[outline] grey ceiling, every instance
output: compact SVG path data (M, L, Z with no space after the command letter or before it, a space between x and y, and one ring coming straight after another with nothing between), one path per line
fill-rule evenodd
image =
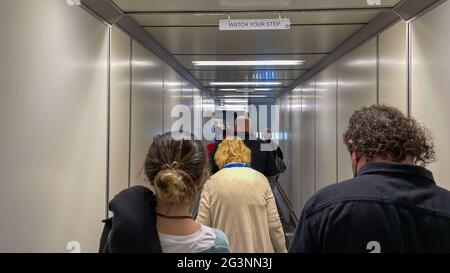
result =
M223 81L227 82L238 81L259 81L268 80L283 83L266 91L257 91L250 94L266 94L271 99L286 86L299 77L382 11L394 7L401 0L381 0L381 6L369 5L367 0L165 0L113 0L113 2L127 14L131 16L154 38L165 48L195 77L218 96L237 94L231 91L224 92L217 87L211 86L211 82ZM290 30L267 31L218 31L219 20L229 18L234 19L276 18L280 16L290 18L292 24ZM191 62L200 60L305 60L304 65L290 66L259 67L251 66L228 67L224 66L194 66ZM239 85L238 89L246 87ZM261 101L266 99L257 98Z

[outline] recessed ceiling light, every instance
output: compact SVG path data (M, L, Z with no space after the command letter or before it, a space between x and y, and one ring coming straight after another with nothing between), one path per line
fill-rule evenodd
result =
M239 86L244 85L242 86L249 85L257 85L255 86L262 85L280 85L283 83L279 82L210 82L211 85L216 86Z
M248 103L248 100L240 99L224 99L226 100L222 100L226 103Z
M237 89L229 88L223 88L225 89L220 89L220 91L237 91Z
M254 61L192 61L193 65L198 66L279 66L283 65L287 66L294 65L301 65L305 63L305 61L303 60L256 60L258 61L252 60Z
M270 88L256 88L253 90L258 91L272 91L272 89Z
M226 98L263 98L268 96L265 95L226 95L222 97Z

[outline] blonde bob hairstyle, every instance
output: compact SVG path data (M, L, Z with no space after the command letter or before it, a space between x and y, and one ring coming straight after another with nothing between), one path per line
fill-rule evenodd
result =
M249 165L251 164L251 150L247 147L242 139L234 137L229 137L220 143L216 152L214 159L220 170L227 164L232 163L243 163Z

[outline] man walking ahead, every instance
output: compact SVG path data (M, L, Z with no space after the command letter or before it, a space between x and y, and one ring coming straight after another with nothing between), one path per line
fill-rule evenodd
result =
M392 107L376 105L355 112L351 118L348 129L344 136L344 141L350 154L355 178L321 190L308 201L304 208L290 252L450 252L450 192L436 185L431 172L423 167L434 160L434 148L427 130L419 125L414 119L406 117L398 110Z

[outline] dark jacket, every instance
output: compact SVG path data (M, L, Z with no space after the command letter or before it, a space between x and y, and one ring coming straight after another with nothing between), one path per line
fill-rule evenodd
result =
M263 151L262 145L266 143L260 139L251 139L248 133L244 135L239 135L243 140L245 144L251 151L251 166L257 171L263 174L267 177L271 177L276 175L277 173L275 160L273 156L271 151ZM210 156L211 172L213 174L219 171L219 169L215 162L214 158L220 143L214 149Z
M109 204L109 209L115 216L104 221L105 225L101 238L100 247L99 252L114 253L161 253L162 251L156 226L156 199L154 194L147 188L140 186L136 186L125 190L116 195Z
M276 159L277 157L283 159L284 159L284 156L281 149L279 145L274 144L272 145L276 145L277 149L273 151L272 152L274 158ZM271 144L273 140L269 139L265 141L266 143Z
M425 169L414 165L377 163L368 163L362 169L357 177L344 182L327 187L315 194L306 204L303 211L290 252L443 252L450 252L450 192L436 185L432 173Z

